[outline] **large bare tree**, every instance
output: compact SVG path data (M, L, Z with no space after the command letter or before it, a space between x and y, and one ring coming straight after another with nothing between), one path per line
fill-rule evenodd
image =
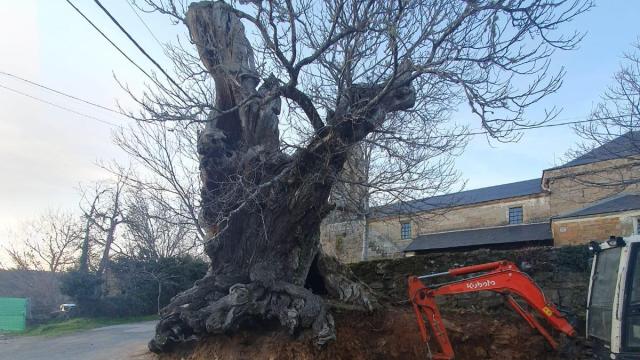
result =
M333 318L318 291L341 302L368 309L376 303L367 289L350 278L349 272L319 251L319 229L321 221L333 209L328 197L351 155L361 144L374 143L379 154L389 162L408 145L414 151L442 148L449 152L459 141L446 145L446 138L457 137L440 129L447 112L465 102L491 136L508 140L518 135L513 129L531 124L523 117L526 107L559 89L563 72L550 73L550 57L556 49L572 49L580 39L580 34L558 32L561 26L590 7L589 1L537 0L472 1L418 0L382 1L367 0L281 1L200 2L188 5L168 1L145 0L145 8L167 14L186 25L201 62L181 46L168 51L176 63L178 81L164 82L157 78L146 93L136 98L142 107L141 120L205 124L197 145L202 185L199 222L205 232L205 250L212 263L206 276L164 308L150 349L163 352L173 344L195 336L232 332L251 320L276 321L293 333L310 327L317 345L335 338ZM387 171L406 173L383 185L388 193L401 199L430 181L402 164L386 165ZM203 75L212 77L214 89L199 86ZM323 285L318 287L307 284L310 275ZM433 156L425 156L416 164L424 166ZM435 189L441 181L434 175Z

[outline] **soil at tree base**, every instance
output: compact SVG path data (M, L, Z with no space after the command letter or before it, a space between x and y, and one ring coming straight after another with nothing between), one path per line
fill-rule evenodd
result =
M338 340L329 344L323 349L316 349L308 338L294 339L280 331L258 333L247 331L231 336L213 336L190 347L185 346L170 354L161 355L160 360L180 360L267 359L271 360L344 359L362 360L403 359L429 359L429 350L421 341L417 324L409 304L390 308L370 314L355 312L335 313ZM589 359L589 349L581 338L565 339L562 353L552 350L544 338L526 324L521 317L506 311L491 314L474 311L462 312L442 312L456 355L456 360L499 359L527 360L542 359ZM561 338L557 333L553 333L556 338ZM431 344L432 352L436 345Z

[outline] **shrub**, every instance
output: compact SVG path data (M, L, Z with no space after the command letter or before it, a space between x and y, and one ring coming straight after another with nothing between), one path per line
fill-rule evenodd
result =
M203 261L190 256L181 256L154 260L125 257L120 257L113 260L105 277L106 281L94 273L68 272L63 279L61 289L63 293L73 298L78 306L77 314L82 316L101 317L120 317L156 314L159 308L163 307L178 293L192 286L194 282L205 275L208 265Z

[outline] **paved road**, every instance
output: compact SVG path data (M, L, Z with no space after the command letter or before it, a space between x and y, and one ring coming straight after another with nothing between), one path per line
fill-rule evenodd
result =
M118 325L99 328L56 337L16 337L4 339L0 338L0 360L130 360L143 360L154 359L147 351L146 343L153 336L155 321L130 324Z

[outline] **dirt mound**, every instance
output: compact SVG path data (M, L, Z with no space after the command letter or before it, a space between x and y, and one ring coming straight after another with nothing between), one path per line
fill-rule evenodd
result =
M255 332L242 332L231 337L223 336L215 336L195 344L192 348L183 347L170 354L160 356L164 360L224 360L228 359L239 360L249 359L290 360L324 359L328 360L429 359L429 349L421 342L415 318L409 305L371 314L356 313L352 312L335 314L336 323L339 339L321 350L314 347L309 340L303 337L295 340L279 331L275 331L259 334ZM583 345L578 338L567 343L565 352L559 353L552 350L545 340L516 315L505 313L498 318L494 315L471 313L448 313L443 314L456 355L456 360L499 359L528 360L551 359L575 359L586 358Z

